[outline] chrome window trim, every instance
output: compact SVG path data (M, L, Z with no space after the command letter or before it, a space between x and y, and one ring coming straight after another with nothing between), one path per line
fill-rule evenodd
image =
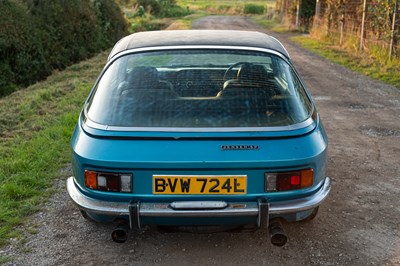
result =
M210 45L180 45L178 46L161 46L149 47L137 48L123 51L117 54L109 61L107 65L112 63L119 58L129 54L141 52L161 51L164 50L185 50L206 49L230 50L256 51L268 53L276 55L288 62L288 58L276 50L256 47L236 46L232 46L226 45L228 46Z
M186 128L182 127L176 128L178 127L127 127L115 126L103 125L92 121L88 119L89 118L84 119L84 124L89 127L94 129L98 129L108 131L131 132L194 132L198 132L203 133L208 132L212 133L213 132L268 132L289 131L301 129L310 126L315 122L311 115L309 118L302 122L293 125L270 127L212 127L202 128L188 127Z

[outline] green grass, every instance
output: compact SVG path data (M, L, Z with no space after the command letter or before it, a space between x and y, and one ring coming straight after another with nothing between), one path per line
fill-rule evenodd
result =
M90 91L91 87L106 61L107 53L102 53L92 59L70 67L64 71L54 74L44 81L0 99L0 246L7 244L9 238L20 238L20 233L14 230L15 226L20 225L26 217L39 209L42 202L46 200L53 191L52 184L55 179L66 178L60 173L60 169L70 161L69 141L70 137L85 99Z
M330 42L313 39L306 35L301 36L295 36L290 39L308 49L332 61L347 67L352 70L373 78L383 81L388 84L393 85L400 89L400 60L397 58L389 62L385 62L365 53L359 53L341 48L333 45Z
M291 30L286 26L280 23L280 21L276 19L269 15L265 16L266 15L256 15L251 17L251 19L256 23L260 25L265 28L275 32L284 33L291 32Z
M129 20L131 25L130 31L132 32L151 31L163 29L167 27L170 22L170 20L166 19L144 18L135 18Z
M229 0L212 1L210 0L195 0L197 1L189 0L177 0L177 4L182 7L186 8L187 7L192 11L201 11L206 12L210 14L227 14L231 15L244 13L245 5L250 6L257 6L257 10L260 6L264 7L265 12L267 9L275 6L275 0L253 0L249 1Z
M4 263L12 261L11 260L11 258L10 257L0 256L0 264L4 264Z
M209 14L205 12L200 11L196 11L196 12L190 15L186 16L182 18L176 19L171 23L170 24L168 28L170 30L187 30L192 29L192 23L193 21L202 17L208 16Z
M247 4L247 2L244 6L243 11L243 13L248 14L263 14L265 10L264 5L256 4Z
M256 23L264 27L265 28L275 32L282 33L290 33L299 32L299 30L294 28L292 28L288 25L281 23L280 18L274 16L273 12L269 12L265 15L255 15L250 18Z

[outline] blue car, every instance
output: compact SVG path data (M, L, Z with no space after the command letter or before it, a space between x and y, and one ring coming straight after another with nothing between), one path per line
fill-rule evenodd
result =
M213 30L191 31L160 31L136 33L121 39L112 49L107 62L86 101L71 139L73 174L67 181L67 189L70 197L86 219L101 222L114 222L119 224L112 233L113 241L126 242L129 230L134 231L144 226L162 226L176 228L228 228L248 226L267 228L273 245L282 246L287 240L281 221L307 221L315 217L321 204L329 194L331 183L326 171L328 139L313 101L296 71L286 50L277 39L259 32Z

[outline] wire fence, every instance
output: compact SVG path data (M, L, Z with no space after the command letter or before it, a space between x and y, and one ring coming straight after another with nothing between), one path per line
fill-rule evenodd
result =
M374 53L391 60L394 58L400 58L400 7L399 0L344 0L340 1L330 0L316 0L316 6L313 27L313 33L327 33L335 42L342 46L351 46L355 49Z

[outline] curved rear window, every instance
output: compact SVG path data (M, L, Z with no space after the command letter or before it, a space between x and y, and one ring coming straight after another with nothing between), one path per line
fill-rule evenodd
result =
M175 50L134 53L120 57L108 67L100 79L86 109L87 117L92 121L105 126L152 128L229 128L286 126L299 123L307 119L311 113L311 104L301 84L292 68L285 60L273 54L255 51L202 49L204 50Z

